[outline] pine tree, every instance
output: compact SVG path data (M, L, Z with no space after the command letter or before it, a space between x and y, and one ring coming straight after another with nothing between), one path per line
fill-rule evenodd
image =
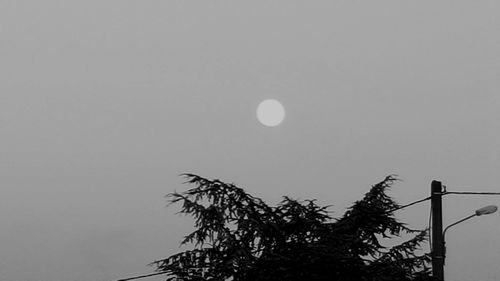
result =
M327 210L328 206L319 206L315 200L298 201L285 196L277 206L269 206L264 201L245 192L242 188L217 180L211 180L192 174L185 174L188 183L195 187L181 193L174 192L168 195L170 203L182 203L181 213L191 215L195 220L195 230L182 240L181 244L193 244L193 249L175 254L169 257L152 263L156 271L169 271L168 281L207 281L211 280L224 281L228 280L239 281L300 281L304 280L317 281L329 280L348 281L420 281L433 280L428 266L430 259L429 254L416 254L426 239L427 230L412 230L394 217L394 211L400 207L386 192L397 179L393 176L389 176L371 188L362 200L355 202L340 219L333 219ZM408 234L412 237L404 243L388 248L381 245L380 240L398 237Z

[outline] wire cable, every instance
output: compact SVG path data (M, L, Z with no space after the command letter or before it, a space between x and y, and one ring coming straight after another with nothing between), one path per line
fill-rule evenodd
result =
M462 195L500 195L500 192L444 192L443 195L453 194Z
M166 271L162 272L150 274L138 276L126 278L124 279L120 279L116 281L126 281L138 279L143 278L159 275L165 274L171 272L169 271Z
M431 225L432 213L432 203L431 205L429 214L428 227L429 244L430 251L432 254L433 249L432 244L432 229Z
M411 203L401 206L398 207L390 210L386 212L392 212L408 207L416 204L419 203L426 201L431 199L431 196L425 198Z

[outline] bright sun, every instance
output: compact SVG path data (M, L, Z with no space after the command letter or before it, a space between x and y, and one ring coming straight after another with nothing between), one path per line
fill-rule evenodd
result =
M273 99L269 99L261 102L257 109L257 118L262 124L266 126L273 127L279 125L284 120L285 116L285 111L283 105L278 101Z

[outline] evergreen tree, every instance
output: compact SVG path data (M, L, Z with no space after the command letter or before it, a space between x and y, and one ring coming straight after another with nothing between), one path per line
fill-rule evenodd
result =
M299 201L286 197L276 206L269 206L262 200L247 193L237 186L217 180L211 180L192 174L185 174L188 183L193 184L193 188L181 193L174 192L168 195L170 203L182 203L181 213L188 214L194 217L196 230L185 237L181 244L193 244L194 248L152 263L158 271L169 271L168 281L224 281L228 280L239 281L305 281L334 281L418 281L433 280L428 266L430 259L428 254L417 254L420 246L426 239L427 230L412 230L403 223L396 220L393 213L400 206L385 193L396 180L395 176L389 176L371 188L362 200L355 202L340 219L333 219L327 210L328 206L318 206L314 200ZM387 249L379 242L383 239L398 237L407 233L412 237L405 242Z

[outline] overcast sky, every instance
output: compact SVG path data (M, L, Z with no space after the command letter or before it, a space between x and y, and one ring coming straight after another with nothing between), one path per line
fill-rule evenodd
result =
M441 180L452 191L500 191L500 22L498 1L55 1L0 1L0 280L75 281L109 281L153 271L146 264L179 251L178 242L191 229L192 219L175 215L179 206L166 207L165 194L188 187L178 175L186 171L234 183L274 205L284 194L296 198L320 198L320 204L333 204L333 216L341 216L347 207L388 174L398 174L403 181L396 184L390 194L403 204L429 196L431 180ZM496 214L466 222L447 233L446 277L450 280L496 280L500 274L500 216ZM500 197L454 197L444 197L445 226L487 204L500 204ZM285 121L278 127L263 127L254 116L257 104L268 97L281 100L287 113ZM424 203L397 213L413 227L427 228L429 203Z

